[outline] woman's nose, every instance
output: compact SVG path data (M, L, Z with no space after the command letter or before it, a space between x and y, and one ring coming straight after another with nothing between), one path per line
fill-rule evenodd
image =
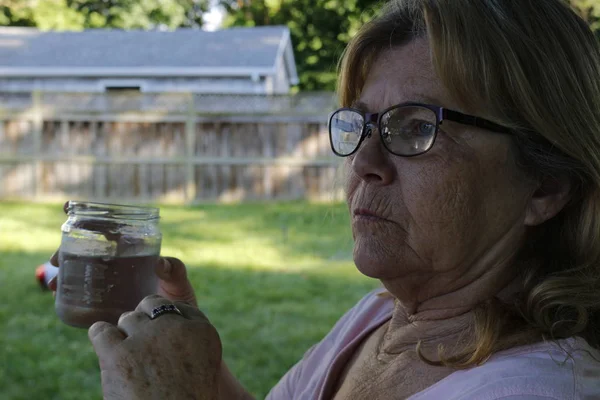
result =
M352 157L351 165L354 172L365 181L385 185L389 184L393 181L395 174L395 167L390 157L394 156L386 150L381 142L377 128L369 124L367 130L365 137L360 147Z

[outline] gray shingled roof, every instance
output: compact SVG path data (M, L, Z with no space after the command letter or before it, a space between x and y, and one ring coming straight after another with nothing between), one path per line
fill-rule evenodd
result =
M49 67L54 68L137 68L141 67L154 68L216 68L220 67L258 69L274 69L278 55L282 54L281 48L290 39L287 27L275 27L234 28L210 32L193 29L181 29L174 31L133 31L111 30L91 30L80 32L42 32L28 28L0 28L0 69Z

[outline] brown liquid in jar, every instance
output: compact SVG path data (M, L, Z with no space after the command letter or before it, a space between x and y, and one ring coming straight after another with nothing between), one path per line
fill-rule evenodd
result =
M56 312L60 319L66 324L77 327L87 328L97 321L104 321L116 324L121 314L125 312L134 310L143 298L156 292L157 280L155 274L155 266L159 256L147 256L114 258L81 256L62 252L60 256L60 270L61 290L57 293L56 304Z

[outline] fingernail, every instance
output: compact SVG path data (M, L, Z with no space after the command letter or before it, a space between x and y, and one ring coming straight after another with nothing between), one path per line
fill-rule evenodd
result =
M172 270L172 266L170 262L165 258L163 260L164 265L163 269L166 274L170 274Z
M163 274L168 275L170 274L172 270L172 266L170 262L165 258L161 258L162 266L162 270Z

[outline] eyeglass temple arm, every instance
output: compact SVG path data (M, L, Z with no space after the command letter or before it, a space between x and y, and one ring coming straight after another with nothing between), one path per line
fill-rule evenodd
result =
M496 132L501 133L511 134L513 132L508 128L503 126L495 123L486 119L481 118L461 113L453 110L443 109L442 114L443 119L445 119L460 123L462 124L476 126L488 130Z

